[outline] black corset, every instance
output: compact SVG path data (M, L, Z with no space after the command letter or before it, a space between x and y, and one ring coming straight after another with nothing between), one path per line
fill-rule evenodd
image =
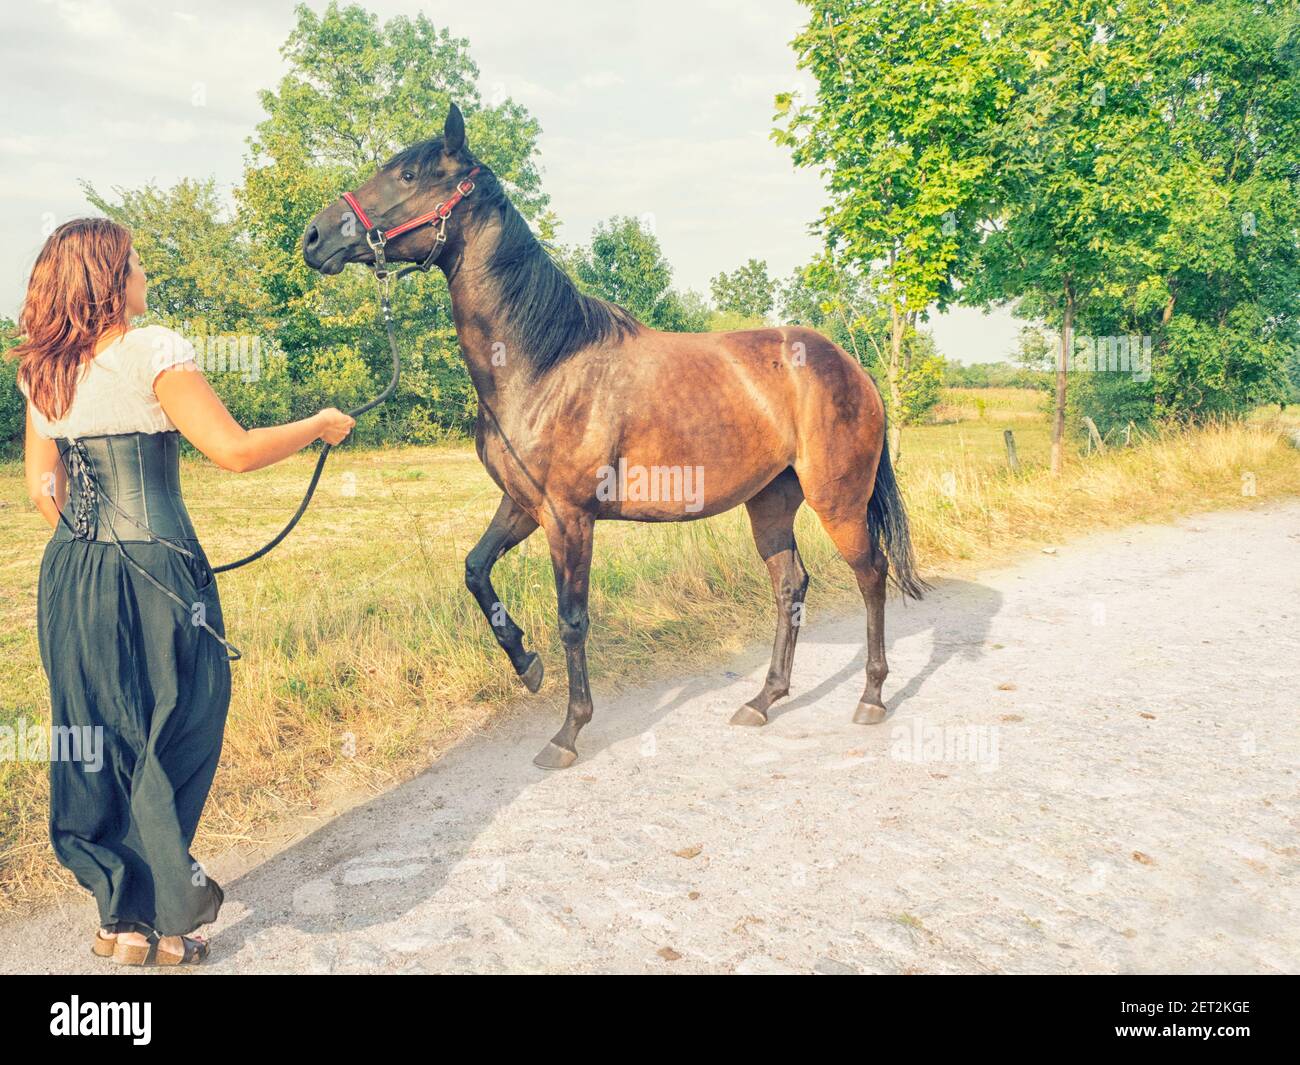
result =
M187 612L195 607L133 559L124 544L139 542L159 544L206 567L207 563L181 496L179 476L179 431L152 433L138 432L56 440L68 477L68 495L53 536L56 540L112 543L124 561L140 576ZM237 660L242 654L205 620L194 621L217 639L227 650L229 660Z
M194 540L198 539L181 495L179 472L180 434L176 430L153 433L138 432L57 440L68 474L68 496L57 536L111 542L115 538L124 542L150 541L157 537L175 540Z

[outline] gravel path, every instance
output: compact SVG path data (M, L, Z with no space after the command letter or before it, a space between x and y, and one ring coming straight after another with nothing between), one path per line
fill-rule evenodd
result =
M767 665L763 647L705 673L599 701L575 768L548 775L529 761L557 725L551 714L526 713L452 751L423 775L351 810L240 876L231 864L210 863L228 895L205 972L632 971L817 972L1300 972L1300 502L1102 534L970 580L944 582L923 604L889 602L889 719L873 727L850 723L862 685L863 617L817 619L815 594L796 658L793 691L764 729L728 727L729 714L756 691ZM87 949L96 914L85 895L34 918L0 927L0 972L105 971Z

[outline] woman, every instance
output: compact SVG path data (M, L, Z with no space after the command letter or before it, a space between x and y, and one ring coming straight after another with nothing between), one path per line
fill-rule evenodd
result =
M50 833L56 857L97 900L101 927L91 949L122 963L176 964L205 958L209 944L191 931L215 919L225 895L188 851L218 763L230 695L230 659L214 576L179 495L179 435L224 469L240 472L264 468L319 440L338 445L355 421L334 408L282 426L245 430L233 419L196 364L194 348L177 333L159 326L131 329L129 320L146 312L146 276L126 228L107 219L76 219L55 229L35 261L20 321L18 384L27 400L25 463L29 495L55 531L42 556L38 586L38 641L51 692Z

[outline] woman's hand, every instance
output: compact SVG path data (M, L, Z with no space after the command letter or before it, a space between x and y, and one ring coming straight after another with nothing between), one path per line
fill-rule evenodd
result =
M333 407L322 409L315 417L321 422L321 429L317 437L332 446L336 446L344 440L355 425L355 419Z

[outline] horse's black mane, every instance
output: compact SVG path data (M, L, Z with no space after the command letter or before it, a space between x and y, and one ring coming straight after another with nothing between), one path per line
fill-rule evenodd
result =
M497 283L500 309L514 333L513 341L541 374L585 347L635 334L641 326L629 311L618 305L583 293L535 235L514 205L494 173L484 165L475 180L475 193L463 204L476 212L496 211L501 221L500 239L488 263L489 276ZM443 151L441 136L417 143L394 156L384 166L412 165L422 172L435 164Z

